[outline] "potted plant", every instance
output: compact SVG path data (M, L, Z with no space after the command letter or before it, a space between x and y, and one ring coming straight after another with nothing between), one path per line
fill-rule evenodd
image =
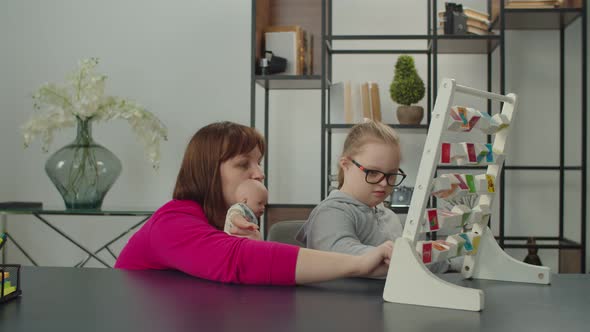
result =
M395 67L394 77L390 87L390 93L392 100L398 104L397 113L397 117L400 124L420 124L424 114L424 109L420 106L411 106L423 98L425 94L425 89L423 80L419 76L415 67L414 60L411 56L405 55L401 55L397 60Z

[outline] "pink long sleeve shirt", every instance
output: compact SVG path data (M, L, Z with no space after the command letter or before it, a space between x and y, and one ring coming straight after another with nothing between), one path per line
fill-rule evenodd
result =
M157 210L154 214L130 239L118 258L114 268L135 270L158 269L156 270L175 269L200 278L223 282L248 284L294 285L296 264L299 247L273 242L266 242L231 236L215 228L209 224L201 206L195 202L186 200L172 200Z

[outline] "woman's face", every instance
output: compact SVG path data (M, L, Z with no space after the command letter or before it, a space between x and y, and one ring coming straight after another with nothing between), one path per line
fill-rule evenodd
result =
M236 156L227 160L220 165L220 171L222 191L225 202L228 207L238 202L235 193L239 184L248 179L263 181L264 177L264 173L260 165L262 155L258 148L256 148L249 152L249 153Z
M365 181L366 173L349 160L353 159L367 170L375 170L387 173L393 173L398 172L400 161L400 150L398 146L375 141L366 143L358 154L340 159L340 164L344 172L344 182L341 191L345 192L370 207L373 207L381 203L391 194L393 187L387 184L387 180L385 178L380 182L376 184L370 184Z

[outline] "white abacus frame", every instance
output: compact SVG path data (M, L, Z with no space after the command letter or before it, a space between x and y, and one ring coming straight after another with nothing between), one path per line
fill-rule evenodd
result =
M418 172L414 190L402 237L396 240L391 259L383 295L384 300L390 302L475 311L484 309L484 294L482 290L459 286L441 279L434 274L425 266L416 250L417 237L424 229L426 223L425 212L431 193L433 179L440 157L441 138L447 127L452 102L456 93L465 94L504 103L501 112L509 121L509 125L494 135L493 150L496 155L494 162L488 165L486 174L491 175L497 184L504 162L507 139L511 130L518 97L514 94L501 95L456 84L455 80L446 78L442 80L432 116L431 122ZM481 236L476 255L465 257L461 273L466 278L484 279L542 284L550 284L550 271L548 267L530 265L516 260L503 251L494 238L489 226L474 223L471 231ZM480 201L485 201L491 209L494 194L484 194L479 197Z

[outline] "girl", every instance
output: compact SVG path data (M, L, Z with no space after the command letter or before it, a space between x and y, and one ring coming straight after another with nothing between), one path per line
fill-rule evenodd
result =
M249 284L291 285L322 281L351 276L377 276L386 274L387 266L392 250L392 243L388 242L360 256L324 252L278 243L260 241L260 231L251 228L251 222L235 223L230 231L233 236L223 232L226 210L239 201L234 195L239 184L248 179L262 181L264 177L260 164L265 146L263 138L255 129L230 122L223 122L209 125L199 130L192 138L186 150L177 179L172 200L157 210L154 214L129 241L122 251L116 263L115 268L140 270L153 269L159 270L174 269L199 277L216 281Z
M312 211L306 223L297 235L297 239L305 244L309 248L355 255L362 255L369 252L383 243L394 240L402 235L402 225L398 216L381 203L391 194L393 187L401 184L406 175L399 167L401 155L398 136L393 129L384 124L368 120L369 121L353 126L346 139L340 160L338 173L339 189L334 191ZM445 272L450 265L446 262L442 264L434 264L430 267L433 272Z

